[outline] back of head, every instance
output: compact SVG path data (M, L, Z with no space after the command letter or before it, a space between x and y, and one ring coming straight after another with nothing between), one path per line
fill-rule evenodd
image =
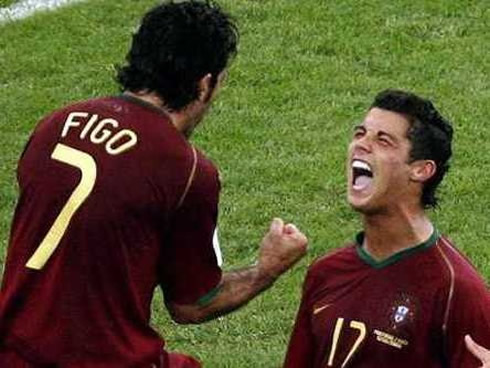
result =
M126 57L127 65L119 68L117 79L123 90L151 92L157 93L169 110L178 111L199 97L199 80L207 74L211 74L215 83L218 76L226 67L229 61L237 53L238 31L232 19L214 3L208 0L189 0L178 2L169 1L157 6L146 13L138 30L133 36L131 48Z
M424 185L422 196L422 203L425 208L436 206L438 201L436 195L436 190L449 168L449 162L452 152L451 146L452 142L453 130L450 122L441 116L430 100L418 96L412 93L398 90L393 90L389 89L379 93L371 106L398 113L406 117L410 124L410 128L408 132L408 137L412 144L410 155L411 161L422 160L433 160L436 164L436 172Z

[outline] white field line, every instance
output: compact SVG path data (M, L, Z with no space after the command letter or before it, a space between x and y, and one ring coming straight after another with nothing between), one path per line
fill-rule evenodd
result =
M8 7L0 8L0 24L11 21L22 19L27 17L39 11L44 11L54 9L67 4L82 0L23 0Z

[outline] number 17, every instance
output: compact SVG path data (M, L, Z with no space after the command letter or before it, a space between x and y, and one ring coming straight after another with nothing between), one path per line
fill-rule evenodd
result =
M359 335L342 364L341 367L342 368L346 367L348 363L366 336L366 326L363 322L355 321L351 321L349 327L359 331ZM334 359L337 347L344 321L344 318L338 318L335 327L333 337L332 345L327 365L329 367L333 366Z

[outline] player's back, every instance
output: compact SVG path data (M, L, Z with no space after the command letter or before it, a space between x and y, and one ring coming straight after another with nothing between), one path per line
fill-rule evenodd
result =
M14 218L0 301L0 313L3 343L16 350L34 363L60 363L61 367L122 367L145 363L149 365L162 347L162 341L148 325L151 300L155 286L159 283L157 269L161 260L167 228L183 194L194 163L192 148L161 111L138 103L125 97L114 97L83 102L55 112L39 124L31 138L19 163L18 176L20 195Z

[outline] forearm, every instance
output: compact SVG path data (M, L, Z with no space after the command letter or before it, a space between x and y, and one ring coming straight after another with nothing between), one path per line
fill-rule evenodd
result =
M203 308L208 316L206 319L212 319L228 313L244 305L263 291L269 288L274 283L275 278L265 274L259 270L258 266L253 266L243 269L227 272L223 275L220 293L207 305Z
M281 219L274 219L268 232L264 237L261 243L257 265L242 269L223 273L218 292L208 301L189 305L181 305L169 302L167 306L174 320L179 323L200 323L226 314L242 306L273 284L276 279L294 265L306 252L307 238L292 224L285 225Z
M184 323L199 323L213 319L231 312L241 307L263 291L270 287L274 282L276 278L261 271L258 266L253 266L223 273L222 278L217 295L208 302L203 305L186 306L182 305L171 308L173 317L177 322Z

